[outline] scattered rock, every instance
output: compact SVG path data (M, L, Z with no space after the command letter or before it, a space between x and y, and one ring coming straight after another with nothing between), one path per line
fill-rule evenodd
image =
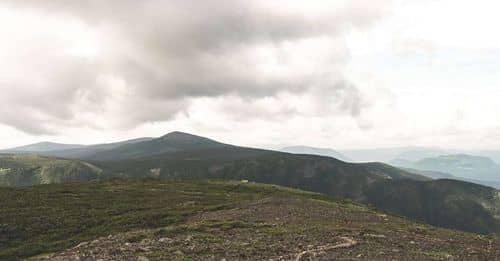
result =
M151 249L148 247L140 247L139 246L138 251L143 252L149 252Z
M166 237L164 238L160 238L158 241L162 243L172 243L173 241L173 239Z
M82 242L80 243L76 246L73 248L80 248L88 245L90 243L86 242Z
M341 237L341 239L345 242L340 244L332 245L328 245L320 246L316 248L303 251L296 255L295 259L293 260L298 261L300 261L303 256L308 254L313 256L314 257L318 255L324 255L327 251L340 248L349 248L357 245L359 243L355 240L347 237Z
M380 235L376 234L364 234L364 237L375 238L386 238L386 236L381 234Z

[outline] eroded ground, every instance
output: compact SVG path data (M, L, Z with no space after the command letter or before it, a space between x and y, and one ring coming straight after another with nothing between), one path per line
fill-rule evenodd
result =
M317 199L281 195L276 197L268 197L235 205L231 208L202 212L189 217L184 223L157 229L140 230L103 237L89 242L84 242L75 247L56 254L48 255L40 259L61 260L236 260L415 260L500 260L500 246L498 238L449 230L418 224L399 218L386 215L362 206L345 202L334 202ZM192 201L185 204L197 204Z

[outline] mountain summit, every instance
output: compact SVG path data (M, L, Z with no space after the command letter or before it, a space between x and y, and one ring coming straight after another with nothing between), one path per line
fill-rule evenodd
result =
M183 132L178 131L174 131L167 134L159 138L160 139L164 141L175 142L192 143L196 143L203 142L201 143L207 142L220 144L220 143L214 140L208 138L195 135Z
M108 150L104 150L85 155L81 158L86 159L99 161L108 160L124 160L144 158L165 154L186 151L193 151L230 146L211 139L182 132L176 131L167 134L158 138L127 144Z

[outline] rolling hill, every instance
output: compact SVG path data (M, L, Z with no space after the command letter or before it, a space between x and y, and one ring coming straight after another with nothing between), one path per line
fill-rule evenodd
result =
M82 155L80 158L88 160L105 161L126 160L153 157L163 154L170 153L174 153L183 151L187 151L225 147L230 147L230 145L223 144L207 138L180 132L172 132L161 137L148 140L144 140L136 142L129 142L113 148L93 152Z
M73 144L65 144L49 142L39 142L41 143L37 143L18 147L8 149L0 151L2 153L39 153L51 151L62 150L76 149L85 147L85 145Z
M412 199L412 196L426 193L425 187L420 184L436 187L436 191L432 191L430 196L442 193L458 198L459 205L470 200L480 205L484 201L491 200L485 194L478 197L468 190L457 190L451 195L451 190L434 184L442 184L428 178L380 163L349 163L328 157L309 155L301 155L233 146L184 133L176 133L172 136L168 135L148 142L130 145L129 149L135 151L143 149L152 143L153 147L158 143L167 144L174 148L165 153L136 159L92 161L96 165L108 172L123 177L195 178L207 178L243 180L279 185L322 193L335 198L346 198L369 204L424 222L441 226L448 220L452 221L447 225L470 231L485 232L485 227L475 225L479 221L492 226L486 228L487 232L499 231L500 227L497 223L499 216L495 209L483 209L487 216L480 216L475 209L463 214L444 210L447 208L437 209L421 208L415 213L405 212L411 199L401 202L393 202L390 209L381 201L373 199L377 193L390 200L394 195L385 193L385 188L392 191L393 185L403 181L413 185L414 189L407 192L399 191ZM463 216L470 215L479 220L467 219L461 224L454 223L455 215ZM436 197L436 204L448 205L449 197ZM447 185L452 188L462 186L477 186L469 183L452 184ZM113 155L114 151L107 151L106 158L118 158ZM500 200L494 197L491 204L496 205ZM496 189L484 188L491 191L490 195L497 193ZM425 201L427 198L415 197L417 201ZM438 217L432 217L431 211L436 212ZM185 146L185 140L189 140L189 146ZM202 144L202 146L192 146L192 144ZM119 155L123 155L119 149Z
M500 191L489 187L455 180L442 179L430 182L425 182L401 180L390 182L380 182L369 188L367 194L368 203L389 212L403 216L411 217L416 220L438 226L483 233L494 231L498 232L500 227Z
M498 210L487 206L497 206L500 199L492 196L499 192L492 188L483 188L489 193L475 194L476 185L468 183L447 183L443 187L441 182L381 163L348 163L329 157L310 155L301 155L242 147L221 143L207 138L180 132L174 132L158 138L126 144L113 148L85 154L82 158L103 171L101 176L137 178L151 177L164 179L179 178L246 180L262 183L273 184L326 194L330 197L338 199L351 199L420 221L435 225L444 226L482 233L500 231L499 216ZM430 198L436 201L433 206L443 206L439 208L421 207L412 212L406 210L415 203L425 206ZM409 189L398 190L398 193L391 193L404 185ZM474 205L470 210L461 206ZM394 196L405 200L393 200ZM449 211L450 207L461 211ZM389 206L384 202L392 202ZM458 189L464 187L471 189Z
M0 186L28 186L44 184L80 182L92 180L101 178L102 170L88 163L76 160L71 160L59 159L41 156L25 154L0 154Z
M50 185L25 188L0 188L0 260L7 260L105 260L324 260L495 260L500 254L500 242L498 237L481 235L433 227L383 213L376 210L353 202L332 200L324 195L276 186L232 181L188 180L129 180L115 179L101 182Z
M154 139L145 137L118 142L102 144L88 145L84 145L64 144L49 142L44 142L13 148L0 151L0 153L22 154L38 154L48 156L57 157L61 157L73 159L78 159L83 158L87 155L93 155L102 151L111 150L119 147L124 145L142 142Z

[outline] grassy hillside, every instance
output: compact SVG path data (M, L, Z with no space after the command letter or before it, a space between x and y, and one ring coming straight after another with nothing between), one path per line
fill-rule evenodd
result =
M358 200L364 200L363 190L375 181L389 179L393 180L404 179L429 180L422 176L411 174L385 164L376 163L356 164L343 162L332 158L308 155L300 155L236 147L219 148L163 154L155 157L138 160L95 162L95 164L112 173L127 177L194 178L210 178L240 180L245 179L252 181L303 189L323 193L340 198L350 198Z
M193 259L286 259L369 259L373 260L442 259L492 260L500 255L500 246L498 238L491 236L484 236L431 227L381 213L361 205L343 201L331 201L322 195L268 185L237 182L193 180L173 180L159 182L155 180L111 180L106 182L36 186L28 188L1 188L0 194L0 259L5 260L29 257L37 255L37 259L64 260L80 258L110 260L132 260L148 258L152 260Z
M500 232L499 216L495 209L486 207L481 203L486 202L496 205L500 204L500 198L490 196L499 192L495 189L464 182L447 183L445 187L441 181L432 181L380 163L352 164L325 157L267 152L262 155L252 155L252 150L233 148L214 149L183 154L169 154L162 157L132 161L95 163L103 168L125 176L140 177L148 176L166 178L178 177L201 178L214 178L240 180L244 179L256 182L274 184L327 194L335 198L346 198L369 204L411 218L437 225L477 232ZM489 192L484 194L475 194L477 187ZM429 200L433 200L433 207L419 207L420 205L427 206ZM231 159L226 159L217 155L231 155ZM472 203L476 208L466 208ZM428 186L434 189L428 190Z
M500 227L500 191L484 186L453 180L438 180L430 182L423 182L401 180L392 182L377 182L367 190L367 202L380 208L396 214L411 217L417 220L438 226L477 232L486 233L494 231L498 232Z
M75 160L68 160L25 154L0 154L0 186L29 186L42 184L63 183L85 181L101 178L102 170L88 163Z
M82 159L90 155L95 155L103 151L110 151L119 147L132 144L148 141L152 140L153 138L144 137L146 138L140 138L118 142L102 144L90 145L78 148L58 150L54 150L42 152L43 155L56 157L60 157L72 159Z
M481 203L491 201L491 205L500 203L500 198L484 198L484 194L476 195L473 192L476 185L465 183L451 183L446 186L441 186L431 179L380 163L368 163L358 164L344 162L333 158L310 155L300 155L241 147L220 143L210 139L184 133L176 132L155 139L128 143L90 155L85 157L100 159L90 162L95 166L103 170L102 177L127 177L142 178L146 177L165 178L208 178L251 181L284 186L322 193L341 199L350 199L365 203L435 225L451 227L476 232L500 232L500 227L497 221L500 217L494 210ZM419 207L411 208L413 204L427 206L428 197L434 199L433 207ZM437 184L433 190L428 190L420 181L428 181L429 186ZM462 186L468 187L459 194L455 193ZM397 190L403 184L408 184L408 190L403 189ZM474 208L464 207L474 203ZM491 193L497 193L496 190L491 189ZM391 197L397 197L396 201ZM399 182L403 180L407 183ZM454 197L450 202L450 197Z

